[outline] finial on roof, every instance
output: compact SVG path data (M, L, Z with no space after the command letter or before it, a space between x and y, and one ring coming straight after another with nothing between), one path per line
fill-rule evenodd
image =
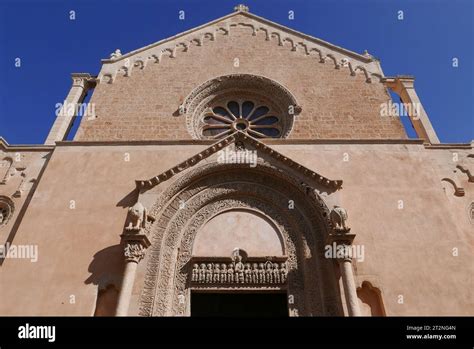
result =
M234 11L243 12L249 12L249 7L243 4L240 4L234 7Z
M368 51L369 50L364 50L364 51L363 55L368 57L372 57L371 56Z
M110 56L111 59L115 59L121 57L122 55L121 51L120 49L116 49Z

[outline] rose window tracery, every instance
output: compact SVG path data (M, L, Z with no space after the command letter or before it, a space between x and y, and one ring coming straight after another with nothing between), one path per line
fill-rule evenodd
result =
M193 139L219 139L238 131L243 132L254 138L287 138L291 132L295 116L301 113L302 109L290 91L277 82L265 77L251 74L231 74L211 79L194 88L184 100L177 110L179 115L185 115L187 130Z
M6 225L8 221L12 215L14 210L14 206L12 200L5 196L0 196L0 226L5 225Z
M214 104L212 107L207 108L203 114L203 120L202 135L205 137L219 138L238 130L259 138L276 138L281 136L281 132L280 117L267 106L257 102L248 100L229 100Z

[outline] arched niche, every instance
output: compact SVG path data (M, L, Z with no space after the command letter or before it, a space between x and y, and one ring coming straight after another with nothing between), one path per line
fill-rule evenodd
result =
M266 217L254 210L234 209L222 212L213 217L200 228L195 238L192 250L192 255L196 256L211 257L228 256L233 249L237 248L241 248L247 252L249 256L257 257L264 256L283 256L285 253L285 247L281 233L269 217Z

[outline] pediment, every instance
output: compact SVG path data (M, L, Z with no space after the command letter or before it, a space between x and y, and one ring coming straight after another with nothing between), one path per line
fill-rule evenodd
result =
M136 187L141 192L147 191L181 173L197 165L201 162L212 157L218 158L222 153L218 154L218 152L228 149L234 151L236 146L243 146L247 149L256 150L258 157L263 156L268 158L281 169L289 168L302 176L309 182L313 182L331 191L335 191L341 188L343 181L330 179L298 163L267 145L241 131L237 131L213 144L177 165L151 178L144 180L136 180Z
M104 83L113 83L118 75L130 77L135 69L145 69L150 64L159 64L164 56L176 59L194 50L205 49L208 41L218 41L221 37L231 35L233 30L240 27L248 29L249 40L256 40L255 37L263 37L279 46L283 46L300 54L308 56L308 59L316 59L321 63L327 63L332 65L337 69L346 69L349 75L364 74L367 82L371 82L373 78L382 79L383 75L378 61L369 54L360 54L346 49L317 38L304 34L251 13L244 7L237 7L235 12L182 33L130 52L125 54L112 54L110 59L103 59L101 72L98 77L98 81Z

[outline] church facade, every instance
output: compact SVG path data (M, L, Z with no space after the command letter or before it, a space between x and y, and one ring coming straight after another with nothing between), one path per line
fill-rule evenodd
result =
M319 316L351 316L470 315L474 313L473 291L474 157L473 144L441 144L416 93L412 76L385 76L379 61L367 52L360 54L293 30L250 13L246 6L240 5L228 15L191 30L128 53L117 51L103 61L99 74L74 73L72 86L44 145L10 145L0 138L0 236L3 246L0 262L0 315L169 316L232 315ZM404 103L418 138L409 140L399 117L391 114L393 104L389 91L394 91ZM64 141L87 94L92 94L73 141Z

